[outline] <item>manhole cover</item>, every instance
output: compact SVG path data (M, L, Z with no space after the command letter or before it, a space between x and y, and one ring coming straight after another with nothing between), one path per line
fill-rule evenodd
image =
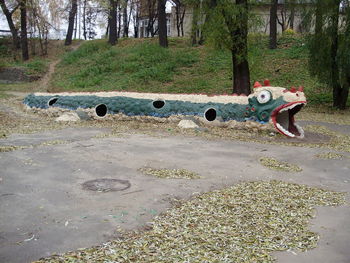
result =
M131 185L129 181L127 180L114 179L102 178L103 179L98 179L87 181L86 182L82 184L83 188L83 189L88 190L102 192L118 191L122 191L128 189Z

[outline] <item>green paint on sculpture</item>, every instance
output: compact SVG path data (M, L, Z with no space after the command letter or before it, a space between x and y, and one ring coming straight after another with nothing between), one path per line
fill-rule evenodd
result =
M254 120L263 123L271 121L279 132L290 137L297 137L302 138L304 134L303 129L294 123L294 116L302 107L306 102L302 88L297 89L293 88L289 90L277 87L271 87L267 81L264 87L257 83L254 86L254 92L247 97L237 96L222 96L190 95L157 94L125 93L97 93L94 95L84 93L74 94L34 94L28 95L23 102L30 107L46 109L50 107L57 107L75 110L79 108L86 109L95 109L96 115L102 118L106 113L113 114L121 113L130 116L143 116L166 117L174 115L185 115L199 116L203 117L209 121L218 120L226 121L231 120L241 121L250 120Z

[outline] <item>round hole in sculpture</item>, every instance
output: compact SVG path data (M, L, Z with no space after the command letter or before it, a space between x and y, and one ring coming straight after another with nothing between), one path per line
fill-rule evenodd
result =
M102 117L101 118L106 116L108 109L106 105L104 104L100 104L95 107L95 112L98 117Z
M55 98L51 98L48 102L48 106L52 106L57 102L58 98L59 97L53 97Z
M206 110L204 114L205 119L208 121L214 121L216 119L217 115L217 113L215 109L214 108L210 108Z
M152 102L154 108L159 109L163 108L165 105L165 101L163 100L155 100L154 102L153 100L153 104Z

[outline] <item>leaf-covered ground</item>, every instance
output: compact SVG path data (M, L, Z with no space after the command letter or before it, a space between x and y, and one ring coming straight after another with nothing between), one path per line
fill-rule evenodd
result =
M139 169L142 173L160 178L169 179L199 179L200 177L197 173L183 169L156 169L148 167L144 168Z
M251 182L241 183L232 187L198 195L186 202L179 202L176 206L165 213L155 218L152 230L145 232L126 233L123 239L108 242L100 246L67 253L40 260L37 262L236 262L274 262L271 252L289 250L306 250L316 247L319 238L317 233L311 232L308 227L308 222L314 215L314 206L336 206L344 203L345 194L306 186L278 181L270 181L268 182Z
M301 172L302 170L301 168L294 164L292 164L285 162L280 161L270 157L261 157L259 160L260 163L264 166L273 170L291 172Z

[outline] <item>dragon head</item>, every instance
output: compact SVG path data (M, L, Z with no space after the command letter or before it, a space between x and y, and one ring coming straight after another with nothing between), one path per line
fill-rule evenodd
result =
M268 122L271 120L274 126L278 132L289 137L302 138L304 137L304 132L302 128L295 123L294 115L299 112L306 103L306 99L302 87L297 88L293 87L289 89L278 87L271 87L269 81L266 80L263 87L258 81L254 85L254 92L248 96L249 105L246 109L246 117L262 122Z

